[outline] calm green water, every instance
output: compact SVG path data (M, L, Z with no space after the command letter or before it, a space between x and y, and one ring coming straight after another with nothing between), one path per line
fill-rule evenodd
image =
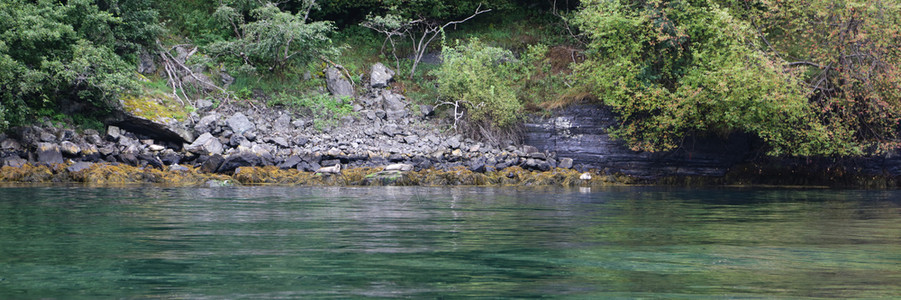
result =
M901 298L901 191L780 190L776 189L685 189L650 187L626 187L586 191L577 189L448 188L318 188L250 187L209 189L33 187L29 188L0 188L0 299L83 298L293 299L298 298L361 298L366 297L445 298L481 297L500 298L544 297L557 298L797 298L810 297Z

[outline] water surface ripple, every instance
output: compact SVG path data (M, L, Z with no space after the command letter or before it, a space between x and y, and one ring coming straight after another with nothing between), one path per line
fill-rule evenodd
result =
M454 298L477 297L504 298L759 298L901 298L901 191L874 191L755 189L695 189L652 187L620 187L599 189L433 188L412 187L346 188L243 187L206 189L144 187L126 188L0 187L0 299L190 298L195 299L397 298Z

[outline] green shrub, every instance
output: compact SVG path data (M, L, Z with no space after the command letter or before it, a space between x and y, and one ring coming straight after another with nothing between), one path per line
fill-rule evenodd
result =
M292 14L281 10L272 3L249 11L255 21L244 23L244 18L240 11L225 5L219 7L215 14L218 18L235 27L236 39L214 43L208 48L213 54L231 58L226 61L240 71L262 73L281 73L292 66L303 66L322 57L332 57L337 55L340 49L333 44L329 36L334 29L332 23L327 21L307 22L302 13Z
M155 32L145 21L153 18L125 18L118 16L113 6L102 9L92 0L72 0L63 4L52 1L36 1L11 0L0 3L0 100L7 111L5 120L15 124L29 122L36 112L43 109L49 109L63 113L70 113L78 107L89 110L98 108L102 110L118 105L118 96L135 91L138 85L133 77L133 67L122 58L129 50L146 41L138 32L144 33ZM128 24L129 19L136 23Z
M743 131L759 136L770 146L771 154L847 154L855 149L842 146L845 132L824 133L822 124L814 118L801 83L764 52L750 24L734 18L711 1L651 1L637 6L627 0L583 0L583 8L575 18L576 23L591 39L589 46L590 59L576 69L578 74L596 95L620 115L620 126L611 131L613 135L626 141L634 150L661 151L677 148L689 133Z
M517 97L517 83L525 77L528 73L523 62L516 59L511 51L485 45L477 39L473 39L465 44L458 44L454 47L445 47L442 52L443 64L431 73L437 78L439 96L446 101L457 101L467 107L470 120L481 122L487 122L500 127L511 125L521 117L523 108Z

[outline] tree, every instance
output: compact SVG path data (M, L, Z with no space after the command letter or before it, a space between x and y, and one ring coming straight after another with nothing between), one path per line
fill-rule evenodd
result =
M236 64L241 66L239 70L248 71L281 73L290 66L303 65L319 58L337 55L338 49L327 35L333 31L332 23L327 21L307 22L307 12L292 14L281 10L274 4L268 3L249 12L256 21L246 22L239 10L223 5L217 9L216 16L227 23L233 28L236 39L214 43L210 47L211 52L218 55L227 54L237 59ZM316 3L310 0L310 10Z
M0 3L0 74L0 100L5 108L7 121L18 124L28 121L34 114L60 111L71 112L75 109L104 109L117 106L119 95L135 90L137 82L131 77L132 68L114 49L121 42L111 29L123 26L123 20L111 12L99 8L92 0L71 0L63 4L52 1L33 1L12 0Z
M442 52L443 64L432 73L437 77L438 91L447 104L466 107L471 121L488 123L500 127L511 125L521 117L522 105L516 97L516 83L528 73L523 62L516 60L511 51L485 45L476 38L465 44L458 44L454 47L445 47Z
M856 152L880 152L899 147L899 122L901 118L901 34L901 5L896 1L866 0L813 1L809 0L789 0L769 3L765 6L751 1L730 2L732 6L757 27L760 38L765 42L764 51L781 60L803 81L803 86L809 93L809 99L818 118L827 128L828 132L844 135Z
M759 16L771 17L772 11L758 12L758 22L737 17L735 11L720 6L712 1L662 0L637 1L619 0L609 1L585 0L573 21L590 37L589 47L591 59L577 68L587 86L620 115L621 124L611 131L613 135L623 139L635 150L654 151L668 150L678 147L685 136L691 133L701 133L743 131L757 135L770 146L770 154L811 155L837 155L860 154L871 144L870 139L860 133L863 128L872 130L878 116L893 116L898 110L889 106L857 105L857 113L868 111L863 119L849 120L827 111L843 109L831 104L826 105L809 85L818 85L796 66L810 64L784 61L784 56L765 50L769 42L754 25L760 22ZM782 41L800 49L809 49L819 42L799 26L778 32L792 36ZM814 15L823 14L814 6L805 6L799 0L785 6L796 8L801 7ZM889 118L890 126L880 126L880 134L888 134L898 121ZM797 20L809 15L785 11L785 18ZM779 22L771 22L770 32L776 33ZM897 96L886 95L880 99L897 101ZM887 39L877 43L892 47ZM892 83L879 88L887 92ZM825 66L829 64L814 61L814 65Z
M398 14L388 14L384 16L374 16L370 15L361 25L386 35L386 42L390 42L392 49L392 54L396 61L396 66L399 71L399 60L396 53L396 42L394 38L409 37L413 53L413 64L411 68L409 77L412 79L419 64L427 52L429 46L446 28L463 23L471 19L480 14L491 11L491 9L482 9L479 4L472 15L462 19L443 23L437 20L423 17L416 19L411 19L405 18Z

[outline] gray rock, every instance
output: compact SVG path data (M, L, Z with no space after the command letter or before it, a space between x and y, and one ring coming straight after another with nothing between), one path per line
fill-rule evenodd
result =
M392 137L400 133L400 130L397 125L393 124L389 124L382 127L382 132L387 135Z
M231 147L237 147L243 144L245 144L249 141L242 135L232 135L229 139L227 145Z
M471 171L479 173L483 173L487 171L487 168L486 159L482 158L480 158L470 161L468 167Z
M256 126L242 113L238 112L233 115L226 120L226 122L232 131L237 134L242 134L247 131L252 129Z
M189 57L193 54L191 49L187 48L191 45L179 45L174 47L175 51L176 51L176 55L175 59L179 62L183 64L185 63L188 57Z
M224 161L224 159L221 155L217 154L209 157L200 165L200 169L202 172L211 173L217 171Z
M447 139L447 145L452 148L454 149L458 149L461 145L460 139L459 136L453 136Z
M532 158L530 158L525 160L525 161L522 165L523 168L531 170L546 171L550 170L552 168L551 167L546 161Z
M424 117L428 117L434 115L434 107L430 105L429 105L421 104L423 105L419 105L420 112L423 118Z
M284 148L287 148L291 146L287 139L283 137L275 137L271 139L272 142L277 145Z
M121 131L119 127L115 126L109 126L107 129L107 140L114 142L118 141L121 136Z
M287 130L291 129L291 118L289 115L283 114L276 119L274 123L276 129L279 130Z
M37 146L37 160L39 163L52 164L60 164L64 163L64 161L58 145L51 143L39 143Z
M257 132L255 130L251 130L243 133L243 136L249 141L256 141L257 136Z
M169 166L169 171L184 172L190 171L190 169L184 166L177 164L172 164L174 165Z
M559 163L558 166L560 168L568 169L572 168L573 164L573 159L571 158L561 158Z
M157 68L152 55L151 55L145 51L141 51L140 56L139 54L138 72L142 74L149 74L155 72Z
M15 151L20 151L23 149L20 143L16 140L9 138L7 138L0 142L0 150Z
M404 101L404 97L401 95L393 93L387 93L382 97L384 98L383 103L383 109L386 111L390 111L405 110L406 104Z
M223 86L223 88L228 88L235 80L235 78L224 72L220 72L220 80Z
M56 141L57 139L57 137L53 134L49 132L43 131L40 134L40 140L43 142L47 142L51 143Z
M385 119L390 120L397 121L402 119L406 117L408 113L406 110L397 110L393 111L386 111L386 115Z
M241 152L241 153L230 155L224 160L217 170L218 173L229 173L234 172L238 167L244 167L263 166L263 161L262 157L248 152Z
M195 103L195 107L196 109L201 111L206 110L213 107L214 103L212 101L204 99L198 99Z
M94 145L98 145L102 144L103 140L100 138L99 134L91 134L85 136L85 140L89 143Z
M74 130L66 129L61 131L59 136L60 140L65 141L70 141L76 138L76 133Z
M325 72L326 78L326 85L328 90L332 95L340 97L346 96L353 97L354 93L354 89L352 84L337 68L333 67L329 67Z
M0 164L0 167L7 166L17 168L21 167L28 162L26 160L19 157L8 157L3 159L2 160L2 164Z
M111 144L107 144L107 145L100 147L98 150L99 153L105 156L108 156L116 152L116 148L115 145Z
M303 161L300 157L295 155L296 156L291 156L286 159L282 162L277 165L280 169L290 169L294 168Z
M373 88L382 88L387 87L388 83L393 80L393 76L395 75L395 72L379 62L375 64L371 67L370 80L370 86Z
M529 145L523 145L522 149L525 154L529 154L536 153L540 151L539 149L533 146Z
M78 172L85 170L89 168L94 165L94 163L88 162L78 162L66 168L67 171L71 173Z
M214 155L221 154L223 150L223 147L219 140L209 133L204 133L199 137L190 145L187 148L188 151L198 154Z
M201 134L211 132L216 123L219 118L219 114L213 113L202 117L196 124L195 122L194 128L196 133Z
M543 160L548 158L547 155L541 152L530 152L532 153L528 153L528 157L532 158L541 159Z
M72 142L68 141L65 141L60 144L60 151L65 155L71 157L77 156L81 152L81 148L79 146Z

